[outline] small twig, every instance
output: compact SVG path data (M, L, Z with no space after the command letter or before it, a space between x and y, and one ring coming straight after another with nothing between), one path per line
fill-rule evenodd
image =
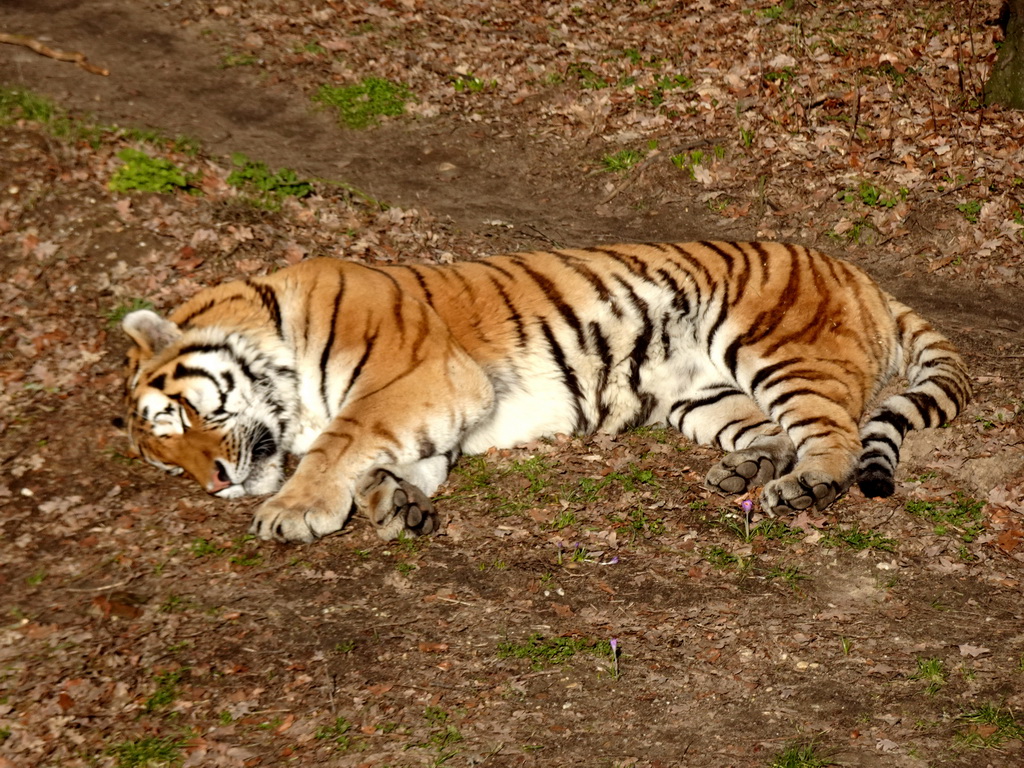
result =
M861 99L860 86L858 85L855 91L855 96L853 120L851 124L850 137L850 144L852 150L852 145L856 138L857 130L859 126Z
M26 35L12 34L0 32L0 43L6 43L26 47L41 55L49 57L60 61L71 62L76 64L87 72L103 76L109 76L109 70L89 63L86 56L80 52L66 51L50 47L36 39Z
M438 596L438 600L451 603L459 604L472 607L475 604L457 599L442 597Z
M546 234L533 224L528 224L527 227L535 233L536 233L537 237L548 243L556 249L563 247L563 245Z
M66 591L73 592L82 592L103 591L117 588L128 584L136 578L135 576L118 583L99 587L85 588L71 588L73 587L66 588Z

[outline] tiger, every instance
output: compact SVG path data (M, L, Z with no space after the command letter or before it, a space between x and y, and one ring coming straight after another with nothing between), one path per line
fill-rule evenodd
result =
M312 258L274 272L201 290L167 318L145 308L126 314L122 325L130 340L127 381L128 433L136 454L159 468L189 476L218 498L274 494L255 510L249 532L266 541L310 542L341 530L354 511L366 515L382 539L429 534L440 526L432 498L460 457L560 434L619 433L645 425L667 425L693 441L725 452L705 476L707 488L727 496L760 493L760 507L772 516L826 509L856 482L868 498L893 495L901 445L908 431L943 425L955 417L971 396L971 383L962 358L947 339L855 265L806 247L778 242L697 242L617 245L499 255L449 264L408 263L370 264L329 257ZM881 388L898 376L900 392L880 398ZM287 454L301 458L285 480Z

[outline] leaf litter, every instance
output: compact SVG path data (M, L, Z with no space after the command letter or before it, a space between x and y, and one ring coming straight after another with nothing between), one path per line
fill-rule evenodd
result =
M261 209L229 182L231 163L109 130L98 143L54 140L39 123L23 121L0 128L0 239L3 249L0 421L4 618L0 626L0 760L12 765L120 765L149 738L174 746L183 765L591 764L597 756L622 765L668 766L697 753L706 766L765 765L789 740L821 735L848 760L975 765L979 754L957 745L951 715L988 702L1019 711L1023 545L1019 340L995 329L968 353L979 375L977 400L954 426L909 440L897 497L870 501L854 493L825 514L790 522L808 534L783 541L739 538L740 501L709 495L698 482L716 453L662 433L554 439L464 462L441 494L449 534L407 544L378 542L357 519L344 534L302 549L259 544L242 535L254 501L219 502L134 461L111 418L120 415L120 339L110 313L142 298L166 311L211 283L325 253L377 262L470 258L495 250L489 230L463 231L429 206L385 207L341 187L314 181L312 195ZM594 192L596 222L612 208L692 206L763 236L816 242L884 274L1021 289L1021 116L971 104L991 65L998 31L928 3L917 13L884 3L844 2L842 8L734 3L490 3L480 8L414 0L385 4L280 4L253 0L210 8L203 2L169 4L162 12L237 52L258 52L261 70L303 92L373 76L405 83L416 97L403 119L528 133L575 183ZM195 177L203 195L114 194L109 187L123 149L141 147ZM539 671L497 650L535 636L619 644L618 674L591 654ZM982 533L969 542L906 512L905 502L951 500L959 490L982 501ZM911 678L924 655L956 671L937 694L924 698ZM646 153L627 185L600 172L601 158L622 148ZM854 524L898 542L895 551L848 547L835 535ZM996 767L1019 762L1021 745L1011 740L982 758ZM690 175L670 157L703 150ZM985 329L985 317L952 330L959 340ZM804 576L795 587L779 576L793 563Z

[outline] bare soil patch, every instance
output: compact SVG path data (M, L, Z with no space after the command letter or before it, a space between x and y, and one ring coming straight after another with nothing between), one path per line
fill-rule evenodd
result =
M934 2L903 11L885 3L657 3L280 3L265 1L141 3L5 2L4 31L36 35L111 69L107 79L13 46L0 46L0 85L29 87L72 112L79 130L57 131L53 121L19 120L0 127L0 586L0 766L144 766L144 750L166 747L165 765L766 766L791 743L803 742L843 766L1018 766L1022 731L971 720L986 707L1014 715L1024 703L1021 585L1024 574L1024 483L1021 290L1024 117L971 104L993 56L995 4L973 3L970 17ZM773 237L813 244L862 264L960 344L976 377L977 398L954 425L909 440L896 497L870 501L853 493L820 518L744 522L738 501L707 494L699 482L715 454L661 430L586 440L563 438L463 461L443 493L444 533L424 540L383 544L357 519L343 534L304 548L266 545L242 536L254 502L220 502L129 458L120 430L122 340L112 313L142 298L165 311L210 283L324 253L377 261L467 258L506 249L697 237ZM404 81L416 96L405 115L364 131L344 129L309 99L322 84L347 85L369 75ZM126 146L169 159L191 174L198 194L113 193L108 186ZM315 195L262 207L228 181L233 151L314 180ZM581 648L563 664L514 656L515 648L577 641ZM201 149L135 132L80 127L111 123L197 139ZM604 172L604 157L630 148L643 156L629 171Z

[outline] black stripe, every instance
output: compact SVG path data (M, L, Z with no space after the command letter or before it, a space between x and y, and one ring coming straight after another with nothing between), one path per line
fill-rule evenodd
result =
M491 276L491 283L502 299L509 313L509 317L512 321L516 329L518 340L519 348L522 349L526 347L528 339L525 329L522 317L515 307L508 294L497 278Z
M744 419L735 419L728 422L718 430L712 439L711 444L715 446L722 447L721 437L730 428L735 426L735 425L743 423Z
M919 392L905 392L903 397L913 404L920 414L928 427L937 426L940 422L941 410L935 400L932 396Z
M328 414L331 414L331 409L327 394L327 368L333 349L336 328L340 306L344 294L345 278L343 272L338 272L339 283L335 293L328 337L321 354L319 367L321 379L320 386L321 399Z
M574 271L585 279L596 291L601 301L607 304L616 318L622 318L622 312L615 298L611 293L607 285L580 257L570 254L560 253L563 266Z
M716 404L729 397L736 395L743 395L740 391L730 388L724 388L711 395L695 400L681 400L674 403L669 412L670 414L680 410L679 423L682 424L682 422L689 414L698 409Z
M217 302L211 299L206 302L178 321L178 326L182 328L187 327L192 320L210 310Z
M895 456L899 456L900 446L898 443L887 436L882 434L873 434L865 437L863 442L865 449L869 444L878 443L888 446L892 451Z
M656 273L661 280L670 288L673 294L672 306L679 314L684 316L690 314L691 308L689 299L673 276L665 268L659 268Z
M766 285L770 280L773 260L763 242L754 242L747 245L761 257L762 276L761 285Z
M647 281L652 281L645 262L637 256L609 248L595 247L588 250L592 252L602 254L622 265L631 273Z
M841 405L845 405L818 390L807 387L801 387L782 393L768 403L768 410L773 411L785 404L795 397L807 396L811 396Z
M601 368L599 372L595 389L597 394L597 424L594 430L600 430L609 414L610 410L605 397L609 379L613 364L613 360L609 343L599 324L592 321L589 325L591 335L594 340L594 345L601 363Z
M910 422L902 415L892 410L888 410L880 413L872 418L866 428L866 431L869 431L872 423L882 423L887 424L893 427L902 438L913 428Z
M630 382L633 389L638 392L640 387L640 370L647 357L647 353L654 333L653 324L649 316L649 308L646 302L641 299L624 279L616 274L615 279L626 292L628 298L634 309L640 317L643 323L641 331L636 337L630 356L631 367L630 374Z
M375 342L377 336L373 336L368 339L363 353L357 364L353 369L349 382L339 401L339 405L345 402L352 389L360 375L364 366L372 352Z
M767 419L761 420L763 421L749 423L737 432L734 436L734 443L739 441L746 434L751 431L756 430L766 425L770 425L774 423Z
M582 325L579 319L551 280L528 265L521 256L512 257L512 261L535 282L565 321L575 332L581 350L586 350L586 340Z
M739 348L758 342L771 335L775 334L785 315L801 298L801 266L798 261L800 253L806 253L790 245L789 250L791 257L789 278L786 286L781 295L781 300L773 304L759 315L749 328L730 343L725 354L725 362L731 372L735 377ZM776 350L784 344L804 334L809 325L801 329L796 333L773 341L772 351ZM709 336L709 346L713 338Z
M541 328L547 342L553 359L561 371L565 385L574 399L573 405L576 415L574 429L575 433L591 431L586 426L582 405L583 396L578 379L568 362L564 352L547 322L541 321Z
M273 321L276 333L279 338L283 337L282 330L282 321L279 303L275 291L270 287L265 284L246 281L256 293L261 302Z
M221 384L214 375L205 369L188 366L180 362L178 362L172 375L174 379L193 378L204 378L209 380L219 389Z
M859 460L859 466L863 467L869 464L879 465L883 464L891 467L894 459L898 460L899 454L898 449L892 458L883 452L878 450L869 450L861 453Z
M419 285L424 295L425 300L432 305L433 303L433 297L425 279L419 268L413 265L395 265L411 272Z
M803 362L803 358L788 358L760 369L750 382L750 391L755 392L764 381L777 372L786 367L793 364Z
M799 428L815 424L819 424L829 428L818 435L821 436L836 432L840 432L844 431L843 427L831 418L820 416L815 417L810 417L794 422L785 428L787 433Z

